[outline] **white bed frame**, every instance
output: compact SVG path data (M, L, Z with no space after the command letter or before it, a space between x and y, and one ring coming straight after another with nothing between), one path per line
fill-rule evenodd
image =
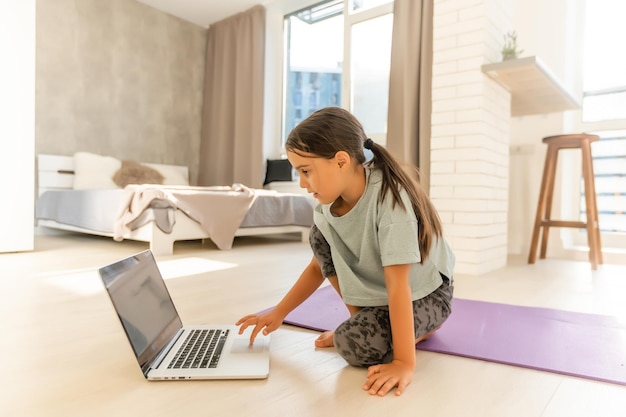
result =
M177 210L175 215L176 223L171 233L165 233L156 226L154 222L149 222L145 225L124 235L124 239L149 242L150 248L155 255L169 255L173 254L174 241L189 240L210 239L209 235L202 229L198 223L191 219L181 211ZM74 160L72 156L66 156L38 154L38 196L47 190L62 189L72 189L74 178ZM302 241L308 241L309 227L288 225L290 226L256 227L238 229L234 236L248 236L293 233L300 233ZM38 226L93 235L113 237L113 233L100 232L64 224L51 220L39 219ZM176 168L188 179L188 168L184 166L172 165L164 165L170 168ZM145 164L157 169L163 164Z

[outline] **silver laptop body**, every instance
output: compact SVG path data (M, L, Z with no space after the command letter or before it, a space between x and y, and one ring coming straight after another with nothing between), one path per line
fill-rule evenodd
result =
M153 255L150 249L137 254L100 268L99 273L144 375L148 380L227 379L258 379L267 378L269 371L269 336L258 335L253 346L249 345L250 329L240 336L236 325L207 325L183 326ZM202 352L209 348L213 349L213 353L205 355ZM187 340L190 344L185 350L180 349ZM194 348L201 348L201 354L195 352ZM207 309L211 301L207 300Z

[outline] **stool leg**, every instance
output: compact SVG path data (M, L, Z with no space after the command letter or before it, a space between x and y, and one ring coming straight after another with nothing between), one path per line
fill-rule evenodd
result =
M549 147L550 155L550 161L547 186L545 212L543 216L543 220L551 221L551 211L553 199L557 164L558 162L558 154L559 148L553 147ZM549 222L543 225L543 233L540 252L540 259L545 259L546 255L549 235Z
M589 257L592 269L595 270L601 257L598 219L597 204L596 200L592 160L589 141L585 141L582 145L582 155L583 177L585 193L586 211L586 225L589 250Z
M552 168L553 154L552 147L548 145L545 161L537 206L536 217L531 240L531 246L528 261L529 264L534 264L536 260L538 241L542 226L543 216L546 210L547 195L549 179L551 172L553 172ZM546 232L544 229L544 236Z
M603 264L603 260L601 239L601 235L599 221L599 215L597 203L597 196L595 186L595 177L593 164L593 160L591 150L591 142L589 142L589 150L588 154L589 162L589 166L591 174L591 180L590 185L592 190L591 194L593 198L594 210L595 214L594 218L595 222L596 242L596 247L597 251L596 256L597 261L599 264Z
M595 219L596 245L597 252L596 256L598 264L603 264L603 259L601 239L601 234L599 222L599 215L597 203L597 196L595 190L595 177L592 172L591 178L592 176L593 194L592 192L594 207L595 215Z

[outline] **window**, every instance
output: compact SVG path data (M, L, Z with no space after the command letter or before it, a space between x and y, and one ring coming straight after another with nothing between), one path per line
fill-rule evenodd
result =
M626 119L626 54L615 51L613 46L616 39L626 39L626 27L623 23L623 19L626 14L626 3L618 0L595 0L586 2L584 47L583 114L583 122L587 123L592 122Z
M350 13L358 13L358 12L380 6L390 2L390 0L351 0L349 6Z
M328 0L291 13L284 17L284 37L283 120L282 133L283 143L291 130L302 120L317 109L328 106L339 106L350 110L361 120L368 135L383 145L386 141L389 71L393 14L392 0Z
M593 144L593 162L595 178L596 195L599 214L599 225L602 232L626 232L626 130L620 131L606 131L594 132L600 136L600 141ZM586 214L584 191L581 196L581 213Z
M623 23L623 17L626 13L626 3L616 0L596 0L586 2L585 18L584 49L582 131L600 135L600 141L592 144L596 191L603 247L626 247L626 179L626 54L613 53L615 39L626 38L626 27ZM585 219L584 191L581 184L582 193L580 207L581 218ZM580 235L586 233L581 230Z
M391 39L393 20L392 14L387 14L354 24L351 31L351 94L350 109L361 122L369 136L378 143L385 144L386 140L389 86L389 75L391 52Z
M322 3L296 12L285 17L285 80L283 138L302 120L317 109L328 106L341 106L341 87L343 52L343 0Z

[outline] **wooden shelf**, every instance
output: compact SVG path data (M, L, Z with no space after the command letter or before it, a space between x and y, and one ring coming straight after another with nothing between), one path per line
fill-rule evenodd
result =
M519 116L541 114L579 109L580 104L561 84L558 80L539 58L535 56L508 60L491 64L486 64L481 67L482 71L500 84L511 93L511 116Z

